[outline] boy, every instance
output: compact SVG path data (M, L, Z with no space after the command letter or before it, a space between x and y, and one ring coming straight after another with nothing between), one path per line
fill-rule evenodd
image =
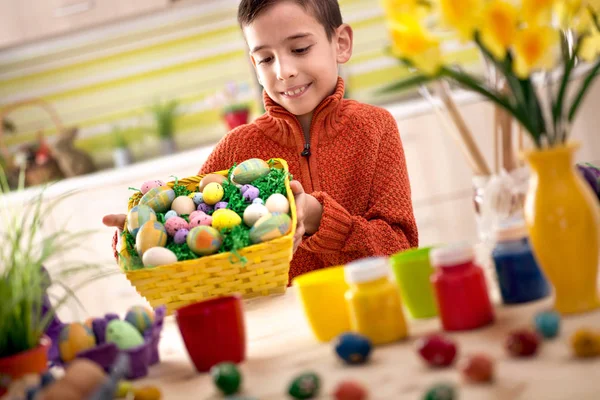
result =
M344 99L344 82L338 76L338 65L349 61L352 52L353 32L349 25L343 23L337 0L241 0L238 11L238 19L250 50L250 57L260 83L264 87L263 97L266 113L252 123L234 129L219 142L198 173L203 174L226 169L249 158L282 158L286 160L295 179L291 184L297 205L298 221L290 270L290 281L296 276L320 268L344 264L356 259L377 255L389 255L418 245L418 235L412 209L410 188L401 141L394 118L384 109ZM104 223L109 226L123 227L124 216L105 216Z

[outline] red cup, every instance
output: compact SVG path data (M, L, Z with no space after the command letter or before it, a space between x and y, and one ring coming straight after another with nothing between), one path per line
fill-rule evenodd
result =
M245 360L246 346L246 339L244 318L241 297L237 295L221 297L199 302L175 310L175 317L186 348L193 363L199 372L208 372L212 366L222 362L240 363Z

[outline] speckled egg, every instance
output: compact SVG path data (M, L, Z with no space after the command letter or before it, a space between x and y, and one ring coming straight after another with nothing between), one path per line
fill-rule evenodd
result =
M171 209L175 211L180 215L188 215L195 211L197 206L192 199L186 196L179 196L173 200L171 205Z
M222 243L222 236L215 228L208 226L199 226L190 230L186 240L188 247L197 255L208 255L213 254L218 251Z
M186 242L187 236L189 232L189 230L187 229L182 229L178 231L177 231L174 236L174 242L177 244L182 244Z
M263 160L255 158L244 161L234 169L232 176L232 180L239 184L247 184L257 179L267 175L270 171L270 166Z
M288 199L284 195L277 193L275 193L266 200L265 205L270 212L273 213L280 212L278 213L288 214L290 207Z
M164 214L165 221L171 218L179 216L178 215L178 213L176 211L172 210L169 211Z
M142 260L143 265L148 268L160 266L173 264L177 262L177 256L170 250L164 247L153 247L146 250L143 255Z
M151 327L154 322L155 316L153 310L146 306L138 305L130 308L126 314L125 321L129 322L132 325L142 334L149 328Z
M140 257L142 257L145 251L153 247L164 247L167 242L167 233L164 225L157 221L149 221L140 228L136 236L136 249Z
M164 186L165 184L163 181L159 180L151 180L143 183L141 187L141 192L143 195L147 193L150 190L154 188Z
M173 237L178 230L183 229L188 229L189 227L188 222L184 219L180 217L174 217L167 220L164 225L167 232L169 236Z
M169 210L173 201L175 198L175 193L172 189L167 186L162 186L151 189L140 200L139 204L147 205L152 208L156 212L164 213Z
M145 223L149 221L153 221L157 220L157 216L153 209L146 205L137 205L130 210L127 216L127 228L129 232L134 236L136 236L139 229Z
M250 230L249 234L250 238L253 243L259 243L274 239L285 235L290 231L291 225L291 219L287 214L275 213L268 217L258 221Z
M212 226L212 222L213 220L212 216L210 216L204 213L200 213L196 215L195 215L193 219L190 219L189 228L190 229L200 226Z
M202 193L196 192L192 192L194 193L191 193L187 196L190 197L192 199L196 206L202 202L203 201L203 197Z
M227 202L221 201L214 205L214 210L225 209L227 208L228 204Z
M216 182L217 183L222 184L226 179L226 177L222 175L218 174L208 174L200 181L198 189L201 192L203 192L205 187L210 183Z
M122 350L128 350L140 346L145 343L142 335L133 325L126 321L116 319L109 322L106 329L106 342L116 344L117 347Z
M78 322L73 322L62 327L59 337L59 350L61 359L65 362L69 362L74 359L75 359L76 355L82 351L92 348L96 345L96 340L93 331L85 325Z
M258 197L260 193L259 189L253 186L250 186L242 195L245 201L250 203L254 201Z
M241 224L241 218L235 211L227 209L221 209L215 211L212 217L212 227L218 230L226 229L230 229Z
M252 204L259 204L264 205L264 203L263 199L259 198L257 198L252 201Z
M224 191L222 185L216 182L212 182L207 185L204 189L203 194L203 202L209 205L214 205L219 202L223 199Z
M214 210L212 206L202 202L197 207L197 211L201 211L208 214L208 213L213 211Z
M246 208L244 212L243 217L244 222L248 227L252 227L260 218L270 213L268 210L263 204L259 203L253 203Z

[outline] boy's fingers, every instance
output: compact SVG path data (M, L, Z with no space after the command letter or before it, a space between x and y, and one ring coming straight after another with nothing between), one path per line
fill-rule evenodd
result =
M300 182L295 180L290 182L290 187L292 191L292 193L296 196L300 194L304 193L303 187L302 186Z
M119 229L122 229L125 223L126 217L126 215L122 214L110 214L103 217L103 224L109 227L115 227Z

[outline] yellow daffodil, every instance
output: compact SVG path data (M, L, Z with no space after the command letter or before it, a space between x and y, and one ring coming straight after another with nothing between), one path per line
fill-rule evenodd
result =
M579 33L587 31L593 22L590 12L590 8L593 8L593 2L600 4L600 0L564 0L556 2L555 10L561 29L574 29Z
M381 3L386 13L392 20L400 17L402 14L409 13L409 14L417 12L424 8L425 2L418 0L381 0Z
M539 69L550 69L555 65L559 39L559 32L551 28L533 25L516 32L514 47L515 56L514 65L515 74L524 79L530 75L532 70Z
M438 0L442 19L444 23L457 30L461 39L466 40L472 39L473 34L480 20L484 5L483 0Z
M552 11L557 1L564 1L562 0L522 0L522 4L521 13L523 20L529 24L541 24L545 25L549 23L552 15Z
M441 54L439 41L435 38L421 26L415 17L405 14L391 24L390 28L392 39L392 46L394 54L400 57L409 59L414 65L418 69L425 74L432 75L438 71L441 64Z
M507 49L514 43L515 35L517 30L518 14L517 8L512 4L506 1L500 0L492 0L487 4L483 14L482 24L480 28L481 34L481 39L485 47L497 58L501 60L505 58Z
M590 62L595 61L600 53L600 33L596 27L593 27L588 35L584 37L580 47L579 55L586 61Z

